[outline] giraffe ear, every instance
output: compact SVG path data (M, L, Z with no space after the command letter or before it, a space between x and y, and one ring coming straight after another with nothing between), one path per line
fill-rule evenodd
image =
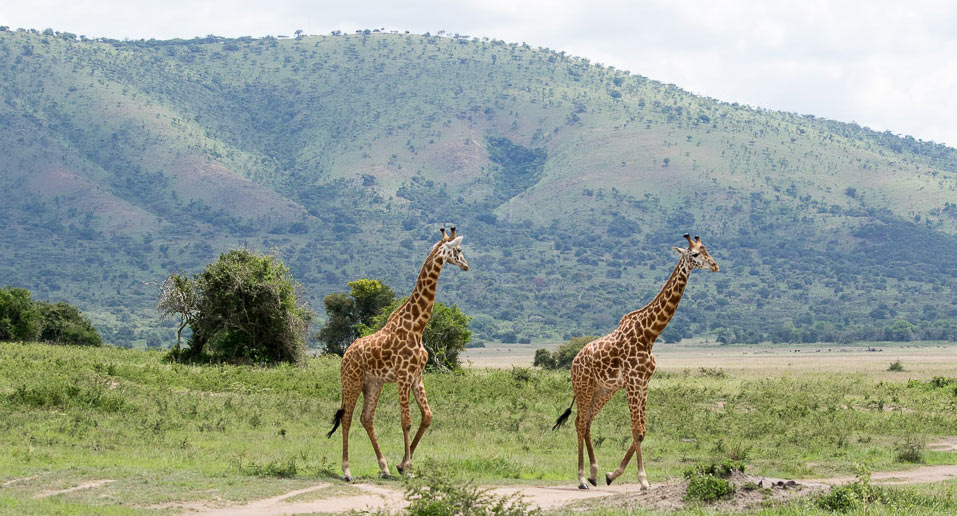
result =
M682 248L677 247L673 247L673 248L675 251L677 253L682 256L686 255L687 254L687 250Z
M459 236L452 240L451 240L445 244L448 248L453 249L460 248L461 246L461 242L464 237L463 236Z

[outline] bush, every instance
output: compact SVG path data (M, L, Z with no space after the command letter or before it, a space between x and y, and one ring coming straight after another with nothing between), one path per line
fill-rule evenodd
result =
M477 487L472 481L458 481L453 471L440 467L434 463L428 463L421 469L422 473L419 477L406 479L405 497L409 504L404 513L411 516L526 516L539 514L539 510L533 509L526 503L522 501L520 495L498 497L492 494L490 490Z
M93 346L102 346L102 340L97 331L75 306L62 302L54 303L34 302L29 291L24 289L7 287L0 290L0 340L34 341L38 340L55 344L63 344Z
M897 361L890 363L890 364L887 370L889 371L898 372L904 371L904 369L902 364L899 359Z
M880 491L870 485L870 473L863 467L858 467L858 478L855 482L837 487L832 488L830 492L819 497L817 501L818 506L826 510L840 512L847 512L859 506L866 505L879 499Z
M572 362L580 350L587 344L597 338L596 336L582 336L575 337L562 344L553 352L543 349L536 350L535 357L533 364L535 366L553 370L570 368Z
M102 346L103 342L97 331L87 319L83 317L78 308L63 302L59 302L54 304L41 302L37 304L43 321L43 328L39 335L41 341L59 344L65 344L87 346Z
M302 300L298 284L294 283L286 267L273 256L256 254L246 250L233 250L221 255L217 262L208 265L202 273L190 280L195 294L193 307L188 307L193 315L189 323L193 333L189 348L180 352L175 350L171 354L172 359L210 360L240 363L255 363L302 362L305 352L305 333L313 315Z
M689 501L698 501L709 502L729 497L735 492L735 488L728 480L709 474L699 474L692 475L690 479L686 490L685 499Z
M925 446L925 442L922 437L911 434L909 434L900 442L895 445L895 459L897 462L916 463L923 463L923 450Z
M42 328L42 318L33 300L29 291L21 288L5 287L0 290L0 341L6 340L19 341L33 341L37 339Z

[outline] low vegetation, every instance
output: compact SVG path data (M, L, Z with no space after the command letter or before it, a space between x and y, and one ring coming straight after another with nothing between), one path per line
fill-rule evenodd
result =
M161 352L4 342L0 346L0 483L20 479L0 492L0 506L19 513L53 513L68 505L86 513L124 512L118 508L217 497L226 502L274 495L321 480L337 482L341 442L323 439L328 417L339 405L339 357L306 358L302 367L169 364ZM950 436L957 427L957 380L945 378L910 383L879 381L857 374L795 374L775 378L747 379L728 374L720 377L689 371L656 375L649 392L647 436L644 447L646 468L652 484L683 475L689 463L714 464L719 475L732 447L747 457L749 473L795 479L854 473L856 463L878 470L900 469L895 446L909 435ZM506 482L575 483L575 431L549 431L556 414L566 407L571 387L567 372L517 368L513 370L463 370L453 373L427 373L425 379L435 417L417 452L417 468L429 461L458 480L481 484ZM592 433L600 466L615 465L631 442L626 404L620 395L611 400L593 426ZM378 438L392 465L399 459L402 439L395 388L384 389L376 416ZM359 480L375 480L379 471L368 439L353 438L350 467ZM52 485L69 485L105 478L117 480L91 494L80 492L39 502L31 497ZM922 449L925 463L938 464L957 459L953 455Z

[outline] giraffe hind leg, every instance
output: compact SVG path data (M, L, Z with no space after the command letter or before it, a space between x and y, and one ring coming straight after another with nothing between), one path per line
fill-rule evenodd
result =
M590 433L591 423L603 407L611 398L617 390L608 388L596 383L594 394L592 400L588 422L586 426L585 442L588 451L590 462L590 475L587 480L594 486L597 486L597 477L599 469L596 458Z
M360 419L363 426L366 430L372 444L380 469L380 476L383 478L389 478L390 474L387 462L380 448L376 435L374 427L374 416L378 401L383 385L381 382L368 381L363 387L363 395L364 401L363 410Z

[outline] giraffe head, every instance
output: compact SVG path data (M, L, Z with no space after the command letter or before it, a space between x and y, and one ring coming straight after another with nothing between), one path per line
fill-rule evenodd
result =
M711 257L706 248L701 242L700 237L696 235L693 240L688 233L682 236L687 239L689 246L685 249L677 247L674 248L677 253L690 261L692 268L707 269L713 272L719 272L719 267L715 260Z
M446 234L445 228L441 228L442 238L436 245L438 247L437 252L437 257L441 259L443 263L447 263L459 266L462 270L467 271L469 267L461 247L463 236L456 236L456 228L453 226L450 233Z

